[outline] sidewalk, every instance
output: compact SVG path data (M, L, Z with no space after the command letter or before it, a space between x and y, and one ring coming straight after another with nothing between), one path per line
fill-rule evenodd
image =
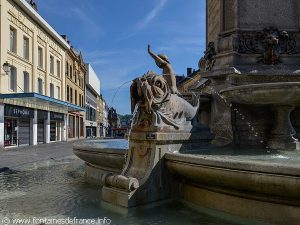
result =
M5 148L4 150L0 150L0 169L6 167L11 168L15 168L22 165L30 163L38 162L53 159L59 159L68 156L74 156L72 149L72 145L78 141L74 141L70 142L61 142L31 146L22 147L14 148Z

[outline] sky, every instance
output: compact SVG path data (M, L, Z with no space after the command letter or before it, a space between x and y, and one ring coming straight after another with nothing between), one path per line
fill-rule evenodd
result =
M40 14L58 33L67 35L73 47L82 52L84 61L91 64L101 82L101 92L108 105L116 108L119 114L130 114L130 97L129 90L131 81L136 78L151 70L161 74L161 70L157 68L153 60L147 53L147 45L150 44L153 52L167 54L176 74L186 74L186 67L197 69L198 61L202 57L205 46L205 0L81 0L36 0Z

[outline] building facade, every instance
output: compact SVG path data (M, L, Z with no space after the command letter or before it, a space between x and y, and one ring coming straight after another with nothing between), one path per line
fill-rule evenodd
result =
M85 78L86 70L85 65L83 61L82 54L77 52L72 46L66 53L65 71L66 79L66 101L72 104L74 104L80 107L85 107ZM68 125L67 130L68 136L68 140L72 140L85 138L85 112L68 112ZM66 39L67 40L66 36L62 36Z
M200 75L199 70L192 70L191 68L187 68L187 73L186 77L180 78L177 83L177 86L178 90L180 93L184 93L188 92L198 84L199 80L201 79Z
M97 118L98 96L100 96L100 80L93 69L91 65L87 63L86 65L85 63L86 71L85 82L86 86L85 91L85 98L86 120L86 137L99 137L100 133L100 127L97 122Z
M109 136L111 137L115 137L119 134L118 133L119 128L121 128L121 123L119 115L117 113L116 109L112 107L110 108L109 109L108 115L109 129Z
M0 146L3 147L27 145L35 145L41 143L47 143L55 141L63 141L67 140L67 131L68 120L67 116L68 112L80 112L84 108L65 102L65 53L70 47L68 43L49 25L27 1L23 0L1 0L0 14L1 16L1 32L0 65L9 65L8 70L4 71L4 67L1 67L0 86Z
M105 100L104 98L102 102L103 106L103 128L102 126L103 130L103 137L107 137L110 135L108 134L109 128L108 115L109 109L108 105Z
M97 113L98 117L97 118L97 122L99 129L99 135L100 137L104 137L103 122L104 118L103 117L103 99L102 95L98 95L100 96L97 96L98 104L97 109Z

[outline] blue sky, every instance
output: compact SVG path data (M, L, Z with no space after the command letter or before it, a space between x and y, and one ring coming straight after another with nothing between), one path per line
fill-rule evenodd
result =
M174 68L176 74L186 74L186 67L197 68L198 61L203 54L205 46L205 0L81 0L36 0L39 12L60 34L66 34L75 48L82 52L84 61L91 63L101 81L101 92L109 105L115 107L120 114L130 113L130 99L129 92L130 82L119 88L123 83L142 75L149 70L162 74L146 51L149 42L154 52L167 54Z

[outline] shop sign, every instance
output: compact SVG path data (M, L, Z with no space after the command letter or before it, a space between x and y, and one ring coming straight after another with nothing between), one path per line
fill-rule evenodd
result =
M43 110L38 110L37 112L37 116L38 120L46 120L48 117L48 112Z
M6 116L13 117L32 118L34 118L34 110L32 109L19 106L7 105L5 105L5 111L4 115Z
M50 120L60 121L64 121L64 114L52 112L50 112Z

